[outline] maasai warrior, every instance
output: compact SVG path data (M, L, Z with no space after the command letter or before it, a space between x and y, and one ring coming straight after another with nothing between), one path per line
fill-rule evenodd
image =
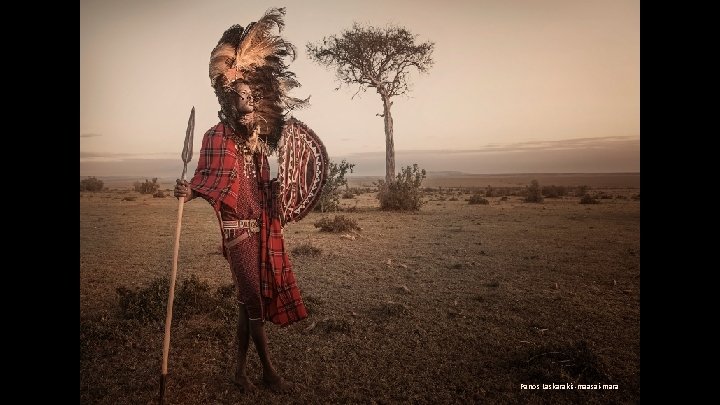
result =
M175 196L189 201L198 196L208 201L216 211L221 229L224 255L229 262L240 302L240 313L237 331L238 357L233 381L245 392L256 389L245 373L249 338L253 340L263 366L263 382L275 391L288 391L293 384L279 376L271 360L264 325L265 320L284 326L308 317L283 242L281 220L276 199L278 190L270 179L268 156L277 149L282 134L289 125L298 125L295 119L285 120L284 115L294 108L303 106L308 101L289 97L286 92L299 85L282 59L294 56L294 47L278 35L271 34L273 28L283 29L285 9L269 9L260 20L245 27L234 25L225 31L211 55L209 72L212 86L220 104L219 122L205 133L196 172L190 182L177 181Z

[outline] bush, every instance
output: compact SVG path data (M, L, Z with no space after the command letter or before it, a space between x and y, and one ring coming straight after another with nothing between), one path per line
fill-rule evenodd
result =
M348 191L346 175L348 171L352 174L355 164L349 163L343 159L340 164L332 162L329 163L329 167L327 180L323 187L319 200L314 209L315 211L326 212L339 210L340 197L341 193L340 188L344 185L346 193ZM353 198L351 197L343 197L346 198Z
M102 180L99 180L95 177L89 177L80 181L80 191L85 191L96 192L102 190L104 185Z
M214 308L218 305L213 298L210 286L208 282L200 280L197 275L192 274L187 278L183 279L179 286L176 286L176 293L173 310L184 316L212 312Z
M329 217L324 217L315 222L314 225L316 228L320 228L320 231L325 232L334 232L332 233L346 232L354 230L359 230L361 229L357 223L357 221L352 218L346 217L343 215L336 215L333 220L330 220Z
M563 186L559 186L551 185L542 187L542 195L547 198L559 198L565 196L567 193L567 189Z
M147 287L134 291L122 286L117 288L116 291L119 296L120 309L122 317L126 319L135 319L145 322L163 320L166 314L166 309L169 287L169 277L155 278Z
M213 294L208 283L199 279L197 275L191 275L187 278L176 281L175 297L173 311L173 319L182 319L192 315L206 313L222 318L228 318L237 314L236 301L233 297L235 289L233 285L221 287ZM125 319L133 319L143 322L161 321L165 320L169 288L169 277L165 276L153 279L147 287L131 290L124 286L118 287L116 291L119 297L121 317Z
M538 203L542 203L544 199L538 182L537 180L532 180L530 185L527 187L526 194L525 202Z
M485 196L486 197L492 197L494 196L494 192L495 190L489 184L486 189Z
M143 194L154 194L158 191L160 186L157 182L158 178L153 178L151 182L146 179L144 183L141 183L137 181L133 184L134 190Z
M159 190L153 194L153 197L156 198L165 198L166 196L166 195L163 191Z
M300 255L305 256L317 256L321 254L321 249L318 248L307 243L304 243L292 249L291 252L292 254L300 256Z
M471 196L469 200L469 204L477 204L488 205L489 201L483 197L481 193L477 192Z
M581 185L576 188L575 193L576 196L581 197L585 195L589 189L589 186L585 185Z
M595 198L589 194L585 194L580 200L580 204L599 204L599 201Z
M383 180L378 181L378 193L377 197L380 202L380 208L383 210L419 210L423 203L422 198L422 182L426 177L426 171L423 169L419 169L416 163L412 167L406 166L397 176L395 181L387 183Z

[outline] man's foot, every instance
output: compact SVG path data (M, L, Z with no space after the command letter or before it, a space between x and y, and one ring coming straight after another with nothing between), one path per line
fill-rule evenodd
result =
M295 384L282 378L282 377L276 375L269 377L263 377L263 381L266 387L276 393L286 393L292 391L295 386Z
M247 393L251 393L257 390L256 386L250 382L249 378L245 375L240 375L236 374L232 381L242 392Z

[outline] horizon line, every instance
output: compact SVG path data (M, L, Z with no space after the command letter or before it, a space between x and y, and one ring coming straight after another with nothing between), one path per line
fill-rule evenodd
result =
M641 171L618 171L596 172L514 172L492 173L474 173L451 170L441 171L426 171L427 174L449 173L463 175L488 176L522 175L555 175L559 174L566 175L584 175L617 174L635 174L639 175ZM134 175L80 175L80 178L97 177L112 178L123 177L127 178L130 177L134 178L138 177L147 178L170 179L175 178L172 176ZM348 174L344 177L385 177L385 175L360 175Z

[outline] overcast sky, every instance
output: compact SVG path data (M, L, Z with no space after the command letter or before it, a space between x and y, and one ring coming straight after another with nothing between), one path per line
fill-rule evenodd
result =
M391 23L405 26L421 40L435 42L434 65L426 75L412 74L413 87L408 97L396 96L393 111L397 167L417 162L429 170L458 170L470 173L558 172L604 172L639 171L640 119L639 0L478 0L458 1L364 0L360 1L288 0L282 2L207 0L80 0L80 175L179 176L182 166L180 156L190 107L196 106L195 166L203 133L217 122L218 105L208 78L209 55L224 30L236 22L244 26L260 18L270 6L287 7L285 37L298 47L298 58L290 65L303 86L293 92L298 97L312 96L310 108L293 113L319 134L333 160L344 158L357 164L356 175L383 175L385 141L379 96L372 90L350 99L357 89L336 89L335 73L309 61L304 45L341 32L355 22L383 27Z

